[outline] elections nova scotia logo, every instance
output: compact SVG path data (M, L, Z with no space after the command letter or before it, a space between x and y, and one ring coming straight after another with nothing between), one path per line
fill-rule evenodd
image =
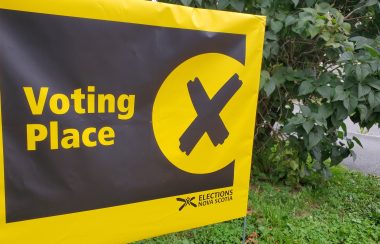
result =
M223 189L219 190L216 190L211 192L198 194L198 195L187 196L182 198L177 196L176 200L181 204L178 210L181 211L186 207L190 207L191 209L196 208L206 207L206 206L222 204L233 200L233 189Z

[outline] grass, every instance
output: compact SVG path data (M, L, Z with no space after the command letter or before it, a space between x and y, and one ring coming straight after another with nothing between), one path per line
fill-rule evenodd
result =
M360 173L349 171L341 167L336 167L333 171L333 176L330 181L319 187L303 187L297 190L288 186L271 184L267 182L253 182L250 193L250 201L249 205L252 210L248 212L247 243L380 243L380 178L372 176L365 176ZM232 221L159 237L139 242L142 243L241 243L243 219L238 219Z

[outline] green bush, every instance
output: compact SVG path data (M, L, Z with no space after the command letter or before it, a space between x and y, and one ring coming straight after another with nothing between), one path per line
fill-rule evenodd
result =
M169 2L204 8L243 12L267 16L267 28L265 41L255 139L254 163L259 170L274 177L296 183L309 176L317 174L327 179L331 176L329 167L339 164L345 158L353 154L352 148L361 142L356 138L348 136L344 121L348 118L362 127L370 128L380 122L380 4L378 0L364 0L358 1L344 0L307 0L303 1L295 0L175 0ZM280 148L287 148L286 151L276 152Z

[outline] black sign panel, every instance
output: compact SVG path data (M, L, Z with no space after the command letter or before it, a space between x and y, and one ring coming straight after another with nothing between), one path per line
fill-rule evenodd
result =
M233 185L234 166L233 162L217 172L206 174L192 174L181 170L169 162L161 152L154 137L152 126L152 110L154 99L162 83L172 70L184 61L196 55L207 53L219 53L227 55L244 64L245 56L245 35L240 35L139 25L135 24L57 16L4 10L0 10L0 74L6 197L6 222L12 222L132 203ZM78 88L86 98L82 102L82 106L88 108L88 94L113 94L115 98L123 94L135 94L134 116L128 120L120 120L117 113L91 113L79 114L70 108L66 114L55 114L49 109L49 102L54 94L63 94L70 97ZM112 127L116 136L112 146L87 147L81 140L79 148L64 149L60 145L64 129L76 128L81 136L86 128L94 127L98 133L101 127ZM27 150L27 124L40 124L46 126L48 136L36 145L38 150ZM31 87L35 98L41 97L43 87L49 88L42 116L33 115L25 93L24 87ZM90 139L95 141L97 133L92 133ZM218 115L214 115L214 120L219 123ZM186 150L191 151L194 145L190 145ZM70 99L70 107L75 103ZM52 134L59 134L56 139Z

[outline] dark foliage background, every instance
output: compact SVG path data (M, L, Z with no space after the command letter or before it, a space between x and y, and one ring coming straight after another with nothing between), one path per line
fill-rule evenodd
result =
M266 178L291 184L314 182L317 177L327 179L331 176L330 167L341 163L345 157L354 156L353 147L361 144L357 138L348 136L344 121L348 118L364 128L379 126L380 116L380 2L376 0L307 0L303 1L295 0L170 0L167 2L202 8L242 12L267 16L267 31L266 31L255 139L254 160L255 172Z

